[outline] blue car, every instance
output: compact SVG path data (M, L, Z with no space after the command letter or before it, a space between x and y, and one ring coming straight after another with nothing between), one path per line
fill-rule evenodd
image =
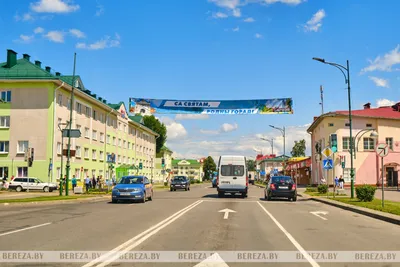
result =
M148 200L153 200L153 185L147 177L143 176L125 176L121 178L121 179L112 190L112 203L116 203L121 200L139 201L144 203Z

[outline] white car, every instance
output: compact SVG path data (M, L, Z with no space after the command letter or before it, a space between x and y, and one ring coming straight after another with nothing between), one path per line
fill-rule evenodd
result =
M224 197L225 193L230 193L228 194L234 195L238 193L242 195L242 197L247 197L248 191L249 180L248 175L248 171L246 165L246 156L220 156L218 167L217 189L218 193L218 197Z
M24 191L29 189L30 190L41 190L45 192L52 192L53 190L57 190L57 184L53 183L49 183L43 182L37 178L31 177L17 177L12 180L9 185L9 189L14 190L18 192Z

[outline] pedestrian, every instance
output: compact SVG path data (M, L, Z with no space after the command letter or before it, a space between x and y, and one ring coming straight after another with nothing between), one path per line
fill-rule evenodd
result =
M95 189L96 187L96 179L94 175L93 174L92 181L92 188Z
M336 175L334 182L335 180L335 188L339 186L339 180L337 176Z
M75 194L75 191L74 190L77 185L77 180L74 174L71 182L72 184L73 191Z
M344 187L344 180L342 176L342 174L339 179L339 184L341 189L345 188Z
M90 182L91 182L89 177L88 175L85 179L86 193L89 193Z
M98 176L97 178L97 182L96 180L98 187L99 191L101 188L101 183L100 176Z

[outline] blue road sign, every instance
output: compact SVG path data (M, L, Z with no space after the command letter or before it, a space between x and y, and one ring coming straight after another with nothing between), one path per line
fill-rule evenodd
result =
M331 159L324 159L323 162L323 168L326 169L332 169L333 167L333 160Z
M265 176L266 172L264 170L260 172L260 175Z

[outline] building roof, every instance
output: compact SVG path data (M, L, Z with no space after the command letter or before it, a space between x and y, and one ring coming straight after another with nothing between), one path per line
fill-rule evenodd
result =
M0 78L7 79L33 79L31 78L38 79L56 79L54 75L50 72L49 72L34 64L27 59L22 58L17 60L15 65L11 67L7 67L7 62L0 63Z
M188 162L191 165L201 165L201 164L198 160L192 159L176 159L172 160L172 165L178 165L179 162L184 161Z
M399 102L392 106L385 106L377 108L369 108L369 103L365 105L365 109L356 110L352 110L352 116L355 118L366 118L385 119L389 119L400 120L400 102ZM324 118L329 117L347 117L349 113L348 109L343 111L337 111L326 113L314 119L313 123L311 125L307 130L307 132L311 132Z
M282 155L277 157L271 158L267 158L260 161L264 162L281 162L290 158L289 156L284 156Z
M164 151L168 152L173 153L173 151L169 149L169 148L164 145L164 146L161 147L160 151Z
M121 101L122 102L120 102L117 104L108 104L108 106L116 110L117 110L121 109L119 108L125 103Z
M131 120L141 124L144 124L143 118L144 117L138 114L137 114L133 116L129 116L129 120L130 118Z

